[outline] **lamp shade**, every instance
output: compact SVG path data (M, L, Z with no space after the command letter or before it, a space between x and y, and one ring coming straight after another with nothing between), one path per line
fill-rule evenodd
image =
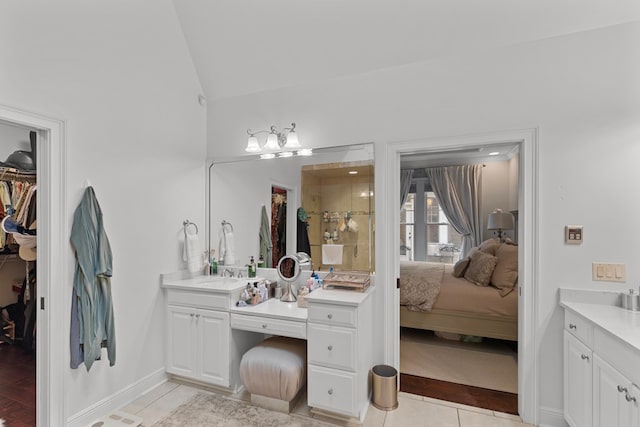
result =
M260 152L261 150L258 140L255 136L251 135L248 139L247 147L246 147L245 151L248 152Z
M272 132L268 136L264 148L268 150L278 150L280 147L278 143L278 138L277 134Z
M296 149L301 147L300 142L299 144L298 138L296 132L292 130L288 134L286 143L284 147L288 149Z
M496 209L491 213L489 214L488 219L487 229L492 230L506 230L513 229L514 225L514 219L512 213L504 212L500 209Z

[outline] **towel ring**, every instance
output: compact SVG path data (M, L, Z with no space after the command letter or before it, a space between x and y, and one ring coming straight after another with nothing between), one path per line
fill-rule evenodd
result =
M224 231L225 226L229 225L228 226L230 227L232 233L234 230L233 231L233 227L231 223L226 221L227 220L223 220L221 224Z
M195 223L188 221L190 220L186 220L183 222L183 226L185 230L185 234L188 226L192 225L195 229L196 230L196 234L199 232L198 229L197 225Z

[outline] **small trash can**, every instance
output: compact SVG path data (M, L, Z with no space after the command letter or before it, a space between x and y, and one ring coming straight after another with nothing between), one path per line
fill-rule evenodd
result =
M398 377L397 370L391 366L385 365L375 365L372 369L373 405L378 409L386 411L396 409L398 406L397 389L397 379Z

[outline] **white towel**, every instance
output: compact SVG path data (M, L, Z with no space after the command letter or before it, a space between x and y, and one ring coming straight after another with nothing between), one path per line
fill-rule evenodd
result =
M343 252L343 245L333 244L322 244L322 263L326 265L338 265L342 264Z
M220 260L223 265L235 265L234 242L233 232L228 230L224 227L223 227L220 234L219 249L219 254Z
M203 270L203 256L201 251L197 232L191 227L187 227L184 232L185 234L185 239L183 257L184 261L186 261L188 270L193 273Z

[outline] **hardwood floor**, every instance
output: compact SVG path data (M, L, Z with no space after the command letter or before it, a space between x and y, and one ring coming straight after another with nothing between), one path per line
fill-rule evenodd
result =
M518 395L516 394L453 383L401 373L400 376L400 391L433 398L501 412L511 414L518 415Z
M31 427L36 425L36 358L34 352L24 350L20 344L10 345L2 343L0 347L0 418L5 420L5 427Z

